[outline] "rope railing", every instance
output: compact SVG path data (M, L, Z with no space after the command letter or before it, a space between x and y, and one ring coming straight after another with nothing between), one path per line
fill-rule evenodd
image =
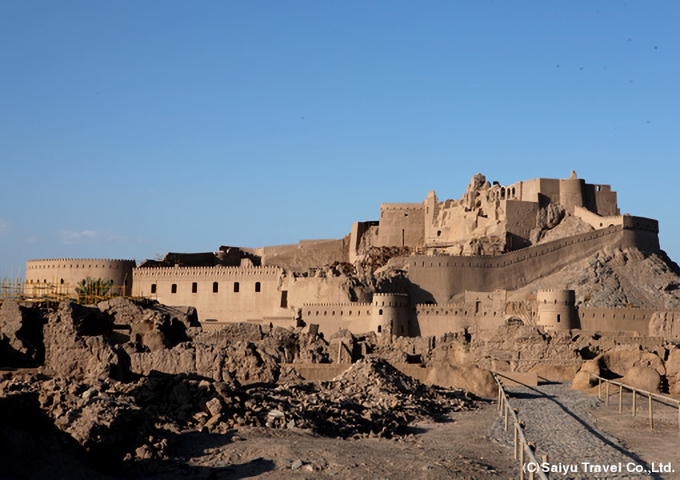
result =
M588 371L589 380L594 376L598 381L598 398L602 400L602 384L605 383L605 405L609 406L610 390L609 385L611 384L619 387L618 393L619 409L619 414L623 413L623 396L624 388L632 392L632 407L631 411L633 417L637 415L637 398L638 394L648 398L648 412L650 429L654 429L654 424L653 401L655 400L662 404L672 406L674 403L678 409L678 429L680 433L680 400L674 398L637 388L617 381L606 379Z
M528 471L530 480L534 480L536 477L542 480L549 480L541 468L542 464L548 464L548 454L543 455L541 464L537 460L535 454L536 447L534 443L529 443L526 439L524 432L525 424L517 419L518 410L511 407L508 395L504 389L501 380L493 371L492 374L498 386L497 408L500 416L504 416L504 431L508 431L510 422L512 422L514 433L514 459L519 460L520 480L524 480L526 471Z

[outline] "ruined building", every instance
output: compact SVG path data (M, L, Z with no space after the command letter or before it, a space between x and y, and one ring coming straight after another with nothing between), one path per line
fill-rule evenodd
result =
M221 247L217 253L169 254L161 261L149 260L135 267L133 262L105 260L32 260L27 263L26 293L39 292L48 285L71 285L86 275L114 281L114 285L123 285L127 294L153 298L167 305L195 305L204 328L217 328L227 322L253 322L283 326L318 324L320 332L331 333L345 327L351 331L410 336L435 335L458 331L493 328L512 321L563 330L572 329L634 331L647 334L650 321L660 308L593 308L578 304L568 284L555 289L536 289L529 297L515 298L512 293L606 249L631 249L648 254L660 254L657 220L620 214L615 193L609 185L589 184L572 173L569 179L535 179L504 186L487 181L481 173L474 176L460 200L441 200L431 191L421 203L381 204L379 220L353 223L350 233L342 239L302 241L298 244L256 248Z

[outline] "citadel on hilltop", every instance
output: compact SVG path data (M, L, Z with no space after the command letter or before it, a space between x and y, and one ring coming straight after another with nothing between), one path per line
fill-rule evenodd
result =
M660 252L657 220L620 214L616 194L609 185L589 184L572 173L568 179L535 179L504 186L486 181L482 174L475 175L461 199L440 201L433 191L420 203L381 204L379 220L353 223L350 233L342 239L302 241L298 244L255 248L220 247L218 253L168 253L162 261L148 260L139 265L123 260L32 260L27 262L25 293L37 296L48 290L74 291L76 283L87 277L111 280L121 294L153 298L166 305L196 306L203 328L213 329L230 322L253 322L274 326L318 325L319 331L329 334L344 328L356 333L371 332L401 336L439 335L451 332L492 329L509 322L537 325L556 330L574 329L649 333L651 319L659 314L658 309L626 308L593 308L576 305L575 294L564 285L558 290L536 290L532 298L511 301L508 294L607 248L629 248L652 254Z

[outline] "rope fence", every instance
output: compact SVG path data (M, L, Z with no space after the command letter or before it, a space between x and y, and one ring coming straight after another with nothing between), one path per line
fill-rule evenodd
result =
M548 480L547 476L541 469L535 455L536 445L527 441L524 433L525 423L518 420L518 410L511 407L508 394L503 387L502 382L493 371L492 374L498 386L498 394L497 403L499 415L504 417L504 431L508 432L510 423L513 425L514 435L514 459L519 460L520 474L520 480L525 480L525 469L527 465L532 466L528 470L530 480L534 480L536 477L542 480ZM541 463L548 463L548 454L543 454Z
M610 384L618 387L618 412L623 414L623 404L624 390L628 390L632 392L632 398L631 415L636 417L638 408L637 401L638 394L644 399L646 396L648 400L648 415L650 428L654 430L654 410L653 405L655 401L664 405L671 406L675 405L678 409L678 429L680 433L680 400L641 389L625 384L611 380L606 379L588 371L589 381L593 377L597 378L598 386L598 398L602 399L603 382L605 386L605 405L608 406L610 401Z

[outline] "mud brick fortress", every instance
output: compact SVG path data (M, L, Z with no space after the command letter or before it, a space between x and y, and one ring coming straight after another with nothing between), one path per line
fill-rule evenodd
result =
M609 185L589 184L572 173L569 179L539 178L503 186L476 174L461 199L440 201L433 191L420 203L381 204L379 220L353 223L350 233L342 239L302 241L297 244L255 248L221 247L217 253L168 253L163 260L148 260L137 266L130 260L86 260L76 259L32 260L27 262L25 292L37 295L47 288L74 291L76 283L87 277L112 280L118 294L148 297L167 305L194 306L205 329L216 329L228 322L251 322L284 327L317 325L320 332L331 334L339 329L402 336L424 336L489 329L513 322L542 326L549 330L621 331L648 334L651 317L666 313L646 308L593 308L577 304L574 292L565 285L558 289L538 289L518 299L511 293L608 248L630 248L649 253L660 252L657 220L620 214L616 194ZM579 227L572 233L550 240L549 231L568 220ZM376 254L383 255L392 252L383 264L370 266Z

